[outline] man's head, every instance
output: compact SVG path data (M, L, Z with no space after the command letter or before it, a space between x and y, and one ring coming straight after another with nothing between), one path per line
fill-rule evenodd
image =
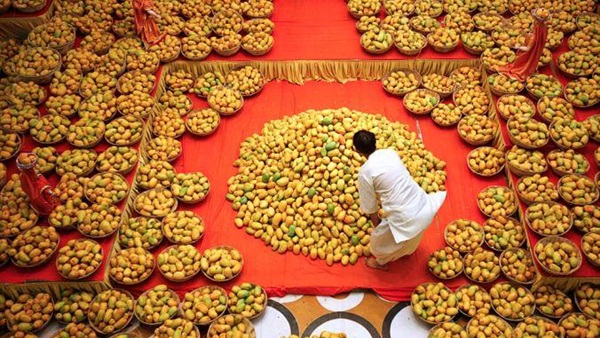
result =
M376 150L376 141L375 134L366 130L360 130L354 134L353 139L353 143L356 150L362 154L368 156Z

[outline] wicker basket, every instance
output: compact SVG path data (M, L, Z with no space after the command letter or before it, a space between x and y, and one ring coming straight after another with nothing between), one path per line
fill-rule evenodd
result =
M223 50L214 48L212 50L218 55L226 57L234 55L240 50L241 46L241 40L240 43L235 47L228 49Z
M556 150L553 150L549 153L548 154L546 158L546 162L548 163L548 167L559 177L560 177L571 174L575 174L575 173L565 171L561 169L551 166L550 162L548 159L549 156L558 152L562 152L562 150L558 149L554 149ZM590 166L588 161L587 169L582 173L576 173L580 174L584 175L588 173ZM587 161L587 160L584 156L584 160Z
M597 183L598 173L596 173L593 184L592 186L595 191L596 196L593 200L588 203L576 203L572 201L567 200L561 191L560 187L563 184L565 179L570 176L577 176L582 178L589 179L589 177L585 175L572 174L566 175L562 177L558 180L557 188L559 195L560 196L562 200L571 205L576 206L582 206L591 204L595 204L598 200L600 196L600 192L597 186ZM571 218L573 218L573 215L571 215Z
M492 93L497 96L512 95L518 94L522 92L524 88L524 85L521 89L521 90L514 92L504 91L495 87L491 85L489 85L489 88Z
M481 190L480 194L484 192L489 189L500 189L504 191L506 193L510 193L514 194L513 190L505 186L491 185ZM514 214L517 210L517 206L516 195L515 197L515 201L514 210L511 212L501 217L505 217L510 218L510 216ZM477 203L479 209L482 213L488 217L494 217L490 214L486 213L479 203ZM506 155L505 153L505 157L506 159Z
M242 267L238 273L231 276L233 277L222 280L217 280L207 274L207 272L202 269L201 269L204 276L210 280L217 283L222 283L235 279L241 272L243 270L244 262L243 256L240 255L241 259L240 260ZM227 251L238 250L230 246L216 246L218 247L213 247L209 249L223 249Z
M509 129L508 135L510 140L513 145L516 145L522 148L532 150L538 149L543 147L548 143L549 139L549 136L544 143L538 146L535 146L524 143L519 140L514 136L512 134ZM511 122L512 118L510 118L507 123L507 125Z
M497 171L496 171L491 174L486 175L478 172L473 168L471 166L469 162L470 159L472 154L476 151L480 150L480 148L492 148L496 149L497 148L484 146L472 150L468 153L466 161L467 161L467 165L471 172L476 175L478 176L487 177L492 177L503 171L504 167L505 167L505 163L500 166Z
M185 125L187 130L192 134L198 136L207 136L212 134L216 131L220 124L220 116L217 112L218 121L216 126L208 132L205 133L193 131L191 126L189 125L190 117L196 116L199 111L197 110L190 112L190 113L187 118L186 121Z
M514 323L522 322L525 318L529 317L535 313L536 307L535 302L532 304L533 306L532 310L530 314L526 315L522 318L513 319L500 315L500 312L495 308L493 300L492 303L492 307L494 310L498 315L500 317L506 321ZM512 284L515 289L519 287L521 283L507 282L500 282L495 285L502 284ZM535 298L531 292L528 288L524 287L523 288L527 294L528 295L532 297L530 298ZM491 291L489 295L492 295Z
M31 7L23 7L25 8L12 6L17 10L24 13L32 13L40 11L46 6L46 2L48 1L44 1L44 2L38 5Z
M488 315L482 316L476 315L475 317L471 318L467 324L466 329L467 333L468 332L470 331L470 327L473 320L478 319L482 317L491 317L498 318L496 319L502 323L503 323L504 327L511 328L511 333L512 331L512 326L502 317L496 315L490 314L486 314Z
M91 271L82 276L75 278L70 278L67 276L61 273L61 270L57 259L55 263L56 270L57 270L60 275L64 278L68 280L83 280L89 277L95 273L99 268L101 264L99 265ZM95 241L91 239L76 239L77 242L87 241L95 243L96 245L100 245ZM104 261L104 253L102 247L100 247L100 254L103 258Z
M110 145L115 146L132 146L138 143L142 139L143 135L142 133L136 138L132 139L131 138L129 142L123 143L116 143L111 140L107 139L106 135L106 131L104 137L104 138L106 142ZM143 129L143 127L145 123L143 119L141 117L137 116L132 116L141 123ZM114 120L120 119L124 119L126 117L120 117ZM133 166L130 168L133 169Z
M438 335L434 335L436 330L437 330L443 327L441 326L447 323L438 323L430 329L429 330L427 334L427 338L436 338L437 336ZM458 326L462 328L460 329L465 332L466 332L466 329L461 326L459 325L461 324L454 323L453 324ZM460 333L455 333L455 331L453 331L452 330L453 334L458 334Z
M218 316L206 323L194 322L195 326L206 326L211 324L217 319L225 314L227 310L228 295L225 289L219 286L215 285L207 285L202 287L196 288L188 293L192 294L197 291L201 291L208 290L209 292L218 291L223 294L226 299L225 304L225 309L220 313L218 313ZM180 303L179 308L180 317L184 317L183 303Z
M252 50L244 47L244 45L242 45L242 49L248 53L254 56L261 56L266 54L270 52L274 45L274 41L272 44L265 49L261 50Z
M204 55L201 55L197 57L192 57L186 54L184 50L182 48L181 53L183 56L185 58L192 61L200 61L206 59L210 54L210 52L214 50L211 46L211 51L210 51ZM216 50L215 51L216 53Z
M505 94L500 97L497 101L497 107L496 107L499 114L504 120L508 120L513 116L507 115L500 109L500 102L504 100L513 96L517 96L514 94ZM533 117L535 115L536 107L532 100L526 97L524 97L527 103L531 109L533 113L527 116ZM522 113L520 114L517 115L527 115Z
M131 286L140 284L144 282L149 279L152 275L154 271L156 266L155 259L152 253L151 253L147 250L144 249L149 256L153 258L153 263L151 268L150 269L150 273L148 273L146 277L135 282L130 283L126 283L121 281L116 280L116 279L110 272L108 269L108 273L110 280L116 284L126 286ZM125 248L120 250L134 250L138 248ZM108 262L107 265L110 265L110 262ZM135 311L134 309L134 313L135 315Z
M422 47L421 48L413 49L409 49L403 48L399 46L395 43L396 48L397 48L400 53L406 56L412 56L419 55L422 51L422 50L426 48L428 44L427 38L421 33L420 32L416 32L414 33L418 34L423 41L424 43Z
M488 143L493 140L494 136L493 135L489 135L481 140L477 141L470 139L465 138L460 132L461 127L465 120L464 118L458 122L457 129L459 135L462 140L467 143L473 146L482 146Z
M472 286L476 286L479 290L477 292L485 294L487 294L487 298L489 298L490 297L487 291L482 286L475 284L463 284L463 285L459 287L455 290L455 294L456 294L467 288ZM457 300L457 305L460 313L466 317L471 317L468 312L467 312L463 310L462 301L462 297L461 300ZM487 303L483 303L485 308L485 304L490 306L489 310L491 311L491 304ZM473 304L472 307L474 306Z
M497 272L499 273L493 278L489 280L483 281L479 281L474 279L471 275L466 272L466 265L467 267L466 261L468 256L472 255L472 252L468 252L463 258L463 265L465 269L464 275L466 276L468 280L474 283L476 283L480 285L492 283L498 279L501 275L501 272ZM484 249L484 251L493 252L493 251L488 250Z
M416 70L404 69L396 69L389 71L382 79L382 81L383 89L387 92L393 95L397 96L402 97L409 92L416 89L420 87L422 83L422 78L419 72L415 71ZM398 72L396 71L401 71L408 74L413 74L418 81L418 85L417 86L413 88L409 88L408 90L400 92L394 92L390 90L383 85L383 81L384 81L394 72Z
M111 181L119 180L125 183L128 187L127 192L124 196L117 200L111 202L111 204L115 204L115 205L119 203L126 198L129 192L129 184L127 180L124 176L125 174L118 172L101 172L98 170L99 173L91 177L89 181L93 181L97 177L107 176L107 175L111 177ZM84 189L84 194L87 200L93 203L99 203L101 202L87 195L87 185ZM98 166L99 162L97 160L96 165L96 171ZM133 169L133 165L129 170Z
M364 51L370 54L376 55L380 55L384 54L390 50L394 45L395 44L389 44L389 46L387 48L379 50L371 50L366 48L363 44L361 38L361 40L360 44Z
M263 314L264 314L267 308L268 302L268 296L265 290L261 286L262 292L262 293L264 296L264 300L262 304L263 310L259 312L258 311L255 315L248 317L246 317L250 320L253 320L259 317ZM228 304L231 299L231 298L228 297ZM233 314L229 309L228 312ZM257 285L253 284L251 284L255 286ZM231 305L234 306L235 306L235 304Z
M125 329L131 322L131 321L134 317L134 312L136 312L132 310L131 313L126 312L122 315L125 316L129 315L126 321L126 322L123 326L123 327L118 329L114 328L113 329L115 330L110 333L116 333ZM124 294L129 298L130 298L133 303L135 303L135 300L131 293L123 289L116 289L115 287L114 291L118 291L123 294ZM92 320L89 320L89 324L92 329L101 335L105 335L106 333L101 330L94 324ZM94 297L94 298L90 304L94 304L100 294L99 294ZM121 319L123 318L122 316ZM116 335L119 336L121 335Z
M522 169L519 168L511 164L507 157L509 152L506 152L505 157L505 163L510 172L519 177L528 176L532 176L536 174L536 173L541 174L547 171L547 165L546 165L544 170L536 172L537 171L530 171Z
M597 262L593 260L589 257L587 252L583 249L584 247L583 242L584 244L584 238L589 237L594 234L591 232L587 232L589 233L584 234L581 239L580 244L581 249L583 254L587 260L589 264L590 264L595 267L600 267L600 262ZM579 308L579 304L576 300L576 302L578 305Z
M560 276L569 276L575 272L581 267L583 258L580 250L575 243L568 239L563 237L555 236L551 236L547 237L541 238L535 246L536 247L539 245L545 245L545 244L557 241L558 242L571 244L575 248L575 252L577 256L578 260L578 265L570 270L570 271L565 273L561 271L562 272L557 272L553 271L546 267L543 263L539 261L538 255L534 255L535 259L539 264L540 267L547 273L551 275ZM533 251L535 252L535 247Z
M530 230L542 237L545 237L560 236L566 233L572 228L573 224L573 214L569 212L569 223L564 232L556 234L551 235L545 234L533 228L531 223L529 220L529 211L531 206L537 205L542 203L547 204L550 206L558 205L562 205L562 204L552 201L545 201L543 202L537 202L533 203L526 209L525 214L525 221Z
M567 102L572 103L570 104L574 106L573 107L584 109L589 108L599 103L600 101L600 100L598 100L590 102L589 101L587 105L580 105L570 100L569 99L567 95L566 90L564 90L562 94Z
M519 248L510 248L503 251L502 252L499 259L502 275L510 281L517 284L526 285L530 285L534 283L536 279L537 273L537 269L535 269L536 272L531 280L526 282L518 281L512 277L507 274L504 270L504 267L502 263L504 257L507 252L514 252L521 251L532 260L532 263L535 267L535 264L531 255L528 250L523 249ZM525 237L524 240L522 241L525 241Z
M38 75L32 76L17 74L13 74L9 72L4 71L9 77L13 77L18 80L26 82L30 81L38 84L43 85L49 84L54 76L55 72L61 69L62 65L62 58L57 50L52 49L58 56L58 65L51 71L44 75Z
M267 81L264 79L264 75L257 69L262 78L262 82L259 87L258 89L253 92L249 93L244 93L240 91L243 97L250 97L255 95L259 93L264 87ZM227 83L227 79L230 73L237 71L251 65L247 63L243 64L241 64L237 66L230 69L225 75L226 82L225 86L228 87L230 86Z
M430 43L429 44L433 50L434 50L439 53L448 53L454 50L458 45L459 41L457 41L451 46L447 47L443 47L437 46L434 44ZM429 36L433 33L430 33L427 35L427 39L429 43L429 41Z
M168 280L172 282L179 283L185 282L197 276L201 269L200 268L192 274L183 278L179 279L171 278L165 275L165 274L160 267L161 266L158 266L158 270L163 277ZM176 247L179 245L173 245L166 247L159 255L163 253L167 252L171 249Z
M134 203L134 211L138 214L145 217L155 218L160 219L164 217L165 216L156 216L141 210L138 210L137 206L137 203ZM139 194L136 198L136 201L140 196L144 195L148 195L153 191L157 191L168 190L164 188L158 188L156 189L151 189L143 192ZM178 203L177 199L174 197L172 198L174 202L174 203L169 212L173 212L178 209L176 208L178 207Z
M243 322L246 329L245 334L250 338L256 338L256 332L254 326L250 320L244 317L242 317L242 322ZM210 326L208 330L207 337L212 337L217 335L212 332L216 329L213 326L215 322L213 322Z
M130 71L121 75L118 79L116 87L117 92L121 94L126 95L131 94L131 92L125 92L122 88L124 84L125 80L126 82L125 75L128 73L142 73L142 72L138 70L133 70L135 71ZM143 92L149 94L153 92L156 88L158 80L157 78L153 83L152 87L148 89L149 88L144 88Z
M0 162L6 162L11 160L17 156L20 152L22 147L22 137L17 133L13 133L16 135L18 144L14 152L9 157L5 158L0 158Z
M172 238L168 236L167 235L167 231L165 231L165 228L166 218L173 214L174 214L176 217L178 213L182 213L185 211L174 211L166 215L162 220L161 225L161 230L163 234L164 238L166 238L168 242L174 245L193 245L198 242L203 238L204 232L199 234L201 235L195 240L188 243L183 243L176 241ZM198 215L196 214L193 215L199 219L203 225L204 223L203 219Z
M47 257L43 260L38 262L38 263L31 265L26 265L22 264L16 260L11 256L10 260L13 265L19 268L35 268L40 266L43 265L51 260L57 251L60 245L60 236L51 254L47 255ZM25 230L18 235L17 238L22 234L28 230Z
M464 271L464 263L462 267L454 276L450 277L447 277L445 278L435 274L432 268L428 266L428 270L432 275L441 280L451 280L461 275ZM433 253L429 255L429 257L428 262L433 257Z
M408 94L414 92L427 92L432 95L436 98L437 102L434 106L429 109L421 111L414 111L409 108L408 107L406 103L406 97L404 97L403 102L405 109L413 114L418 115L426 115L430 113L440 102L440 95L437 93L431 90L427 89L416 89L406 94Z
M414 315L420 320L428 324L435 325L440 324L437 322L430 321L421 317L421 314L417 313L414 308L415 304L411 301L411 309ZM411 300L415 294L416 296L416 289L421 286L425 288L426 289L428 285L435 284L437 283L425 282L427 283L420 284L411 294ZM453 292L446 286L445 285L445 289L449 294L453 294ZM456 316L456 315L452 316L451 317L448 321L452 321Z
M459 220L457 220L450 223L445 227L444 234L444 238L445 242L447 245L455 250L459 251L461 254L465 254L473 251L474 249L466 251L462 251L458 248L453 247L449 244L448 239L448 226L454 223ZM479 233L481 234L481 238L482 238L478 246L479 247L481 247L485 240L485 234L482 226L480 224L480 229Z
M229 116L233 115L237 113L243 108L244 104L244 98L240 93L240 96L241 104L239 108L232 112L224 112L216 107L211 105L210 102L210 96L215 92L214 87L209 94L207 99L209 100L209 106L216 111L222 116Z

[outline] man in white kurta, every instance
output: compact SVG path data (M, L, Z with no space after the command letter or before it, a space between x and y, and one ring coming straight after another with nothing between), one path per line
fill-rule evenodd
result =
M367 260L367 266L382 269L387 268L387 263L413 253L418 247L424 232L430 224L446 197L446 191L428 195L412 178L395 150L391 149L385 149L375 150L375 135L367 131L358 131L354 137L354 144L357 151L368 158L358 173L358 186L361 210L370 217L375 227L372 232L370 242L372 257ZM380 220L378 214L379 209L378 198L383 212L383 216Z

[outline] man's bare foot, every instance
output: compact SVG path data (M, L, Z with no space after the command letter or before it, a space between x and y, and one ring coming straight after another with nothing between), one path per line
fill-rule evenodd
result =
M378 264L375 257L370 257L365 260L365 262L366 266L374 269L378 269L383 271L387 271L389 269L389 265L387 263L382 265Z

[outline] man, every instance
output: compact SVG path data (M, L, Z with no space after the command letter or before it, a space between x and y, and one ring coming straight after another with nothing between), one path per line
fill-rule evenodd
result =
M413 180L400 158L397 152L392 149L376 149L376 139L374 134L365 130L354 133L353 140L355 150L368 159L358 172L358 187L361 209L371 220L374 226L371 236L371 252L374 257L369 257L366 261L367 266L378 269L387 270L389 262L411 254L417 249L424 232L441 206L446 196L446 192L440 192L429 195ZM383 211L383 218L379 218L378 197Z

